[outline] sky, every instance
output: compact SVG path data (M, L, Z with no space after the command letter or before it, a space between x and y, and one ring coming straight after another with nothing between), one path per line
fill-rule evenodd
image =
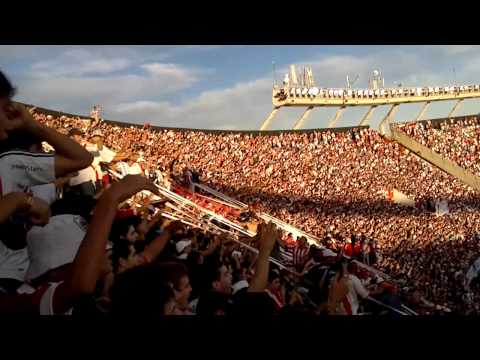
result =
M102 117L113 120L170 127L246 130L259 128L272 109L273 62L277 81L281 81L290 64L297 64L297 71L304 65L311 65L317 87L345 87L346 75L359 77L354 87L366 88L372 72L377 69L383 72L386 87L401 83L405 86L441 86L457 84L480 84L480 46L472 45L425 46L303 45L264 46L260 45L123 46L28 46L0 45L0 70L4 72L18 89L17 100L43 107L86 116L95 103L103 107ZM282 108L272 122L271 129L290 129L305 109ZM320 128L326 126L335 113L335 108L316 108L305 123L305 128ZM368 108L359 107L346 109L337 126L356 126ZM407 121L417 116L422 104L401 105L395 117L395 121ZM444 102L431 105L424 118L437 118L447 115L454 103ZM479 113L480 100L466 100L456 115ZM389 109L381 106L372 116L371 125L375 128Z

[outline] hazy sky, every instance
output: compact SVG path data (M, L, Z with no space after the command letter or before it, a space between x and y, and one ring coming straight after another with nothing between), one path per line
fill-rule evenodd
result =
M371 73L376 68L383 72L387 86L394 86L395 81L407 86L438 86L454 84L480 84L480 46L322 46L195 46L0 46L0 69L6 73L18 89L18 100L77 114L88 114L93 104L102 104L103 116L107 119L141 123L149 122L153 125L201 128L234 129L257 129L271 110L271 90L273 82L272 61L276 64L277 79L281 81L291 63L297 64L297 70L303 64L311 65L317 87L344 87L346 75L360 75L355 87L366 87ZM303 110L283 108L271 126L275 129L290 129ZM336 110L330 108L314 109L306 123L306 128L325 127ZM368 108L355 108L346 110L338 126L355 126ZM401 122L416 116L421 105L414 104L400 107L395 118ZM453 104L432 104L425 117L431 118L445 116ZM457 114L479 113L479 100L468 100ZM372 126L377 124L388 108L380 108L372 118Z

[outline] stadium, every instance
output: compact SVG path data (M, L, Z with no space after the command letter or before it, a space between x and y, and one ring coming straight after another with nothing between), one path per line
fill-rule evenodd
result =
M184 315L379 315L402 316L480 313L478 272L480 268L478 195L480 169L478 161L480 127L478 115L454 117L463 100L480 97L479 85L402 88L387 88L376 71L367 89L317 88L310 68L304 68L301 78L293 65L281 85L274 84L272 95L273 110L255 132L154 127L102 119L98 106L87 117L44 108L39 104L11 103L8 90L0 95L7 99L4 111L0 158L2 201L12 201L7 195L21 193L28 198L3 217L3 246L0 267L0 313L64 313ZM306 108L291 130L267 130L283 107ZM303 129L310 113L317 107L338 108L327 128ZM355 127L334 127L347 107L367 106L367 111ZM454 100L455 104L446 118L422 120L429 103ZM400 105L421 102L420 114L409 122L395 122L394 116ZM390 107L377 130L367 124L378 105ZM72 231L72 219L81 219L80 231ZM20 263L28 265L24 272L11 270ZM50 210L47 219L39 217L46 208ZM19 170L13 175L6 175L9 168ZM149 181L140 185L139 174ZM47 242L48 251L38 243ZM30 209L39 210L31 218Z

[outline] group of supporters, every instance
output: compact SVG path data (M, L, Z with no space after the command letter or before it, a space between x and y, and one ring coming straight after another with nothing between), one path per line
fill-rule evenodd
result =
M119 127L104 121L48 115L37 111L31 112L12 100L13 88L3 75L0 80L0 178L1 182L0 311L8 313L112 313L119 312L165 314L269 314L273 313L344 314L395 312L361 298L374 298L397 310L405 303L419 313L478 313L479 292L475 281L467 291L464 285L465 274L479 254L477 231L480 219L475 209L479 201L473 189L419 159L399 145L366 128L344 132L314 131L308 133L286 132L275 135L244 134L224 132L157 130L150 127ZM229 238L160 217L162 204L152 201L158 194L153 182L168 186L177 182L175 174L183 174L247 204L254 210L268 213L322 240L323 249L308 245L302 237L294 241L270 224L261 224L252 244L258 251L258 255ZM450 214L438 217L425 207L405 208L390 202L384 197L384 190L397 188L420 204L441 198L449 202ZM348 258L376 267L398 281L364 276L362 268ZM288 269L269 263L270 257L283 260Z

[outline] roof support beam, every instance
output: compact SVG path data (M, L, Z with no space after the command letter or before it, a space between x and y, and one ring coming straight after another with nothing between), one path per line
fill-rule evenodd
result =
M453 117L454 113L456 112L460 105L463 101L463 99L459 99L456 103L447 117L448 118Z
M335 115L329 123L328 126L328 128L332 128L337 122L345 110L347 108L344 106L340 107L339 107Z
M311 106L306 109L306 110L302 115L295 123L293 128L294 130L298 130L302 128L311 111L313 110L313 106Z
M385 126L386 124L391 122L391 120L395 114L398 110L398 108L399 104L393 104L388 112L384 118L379 125L379 130L381 135L385 135Z
M416 122L421 120L422 117L425 113L430 103L428 100L427 102L425 102L418 115L417 116L414 121Z
M278 111L280 107L275 107L269 115L265 120L262 125L260 129L260 131L264 131L268 129L274 116L275 116Z
M360 122L359 125L359 126L363 126L367 125L374 111L377 107L378 106L375 105L371 106Z

